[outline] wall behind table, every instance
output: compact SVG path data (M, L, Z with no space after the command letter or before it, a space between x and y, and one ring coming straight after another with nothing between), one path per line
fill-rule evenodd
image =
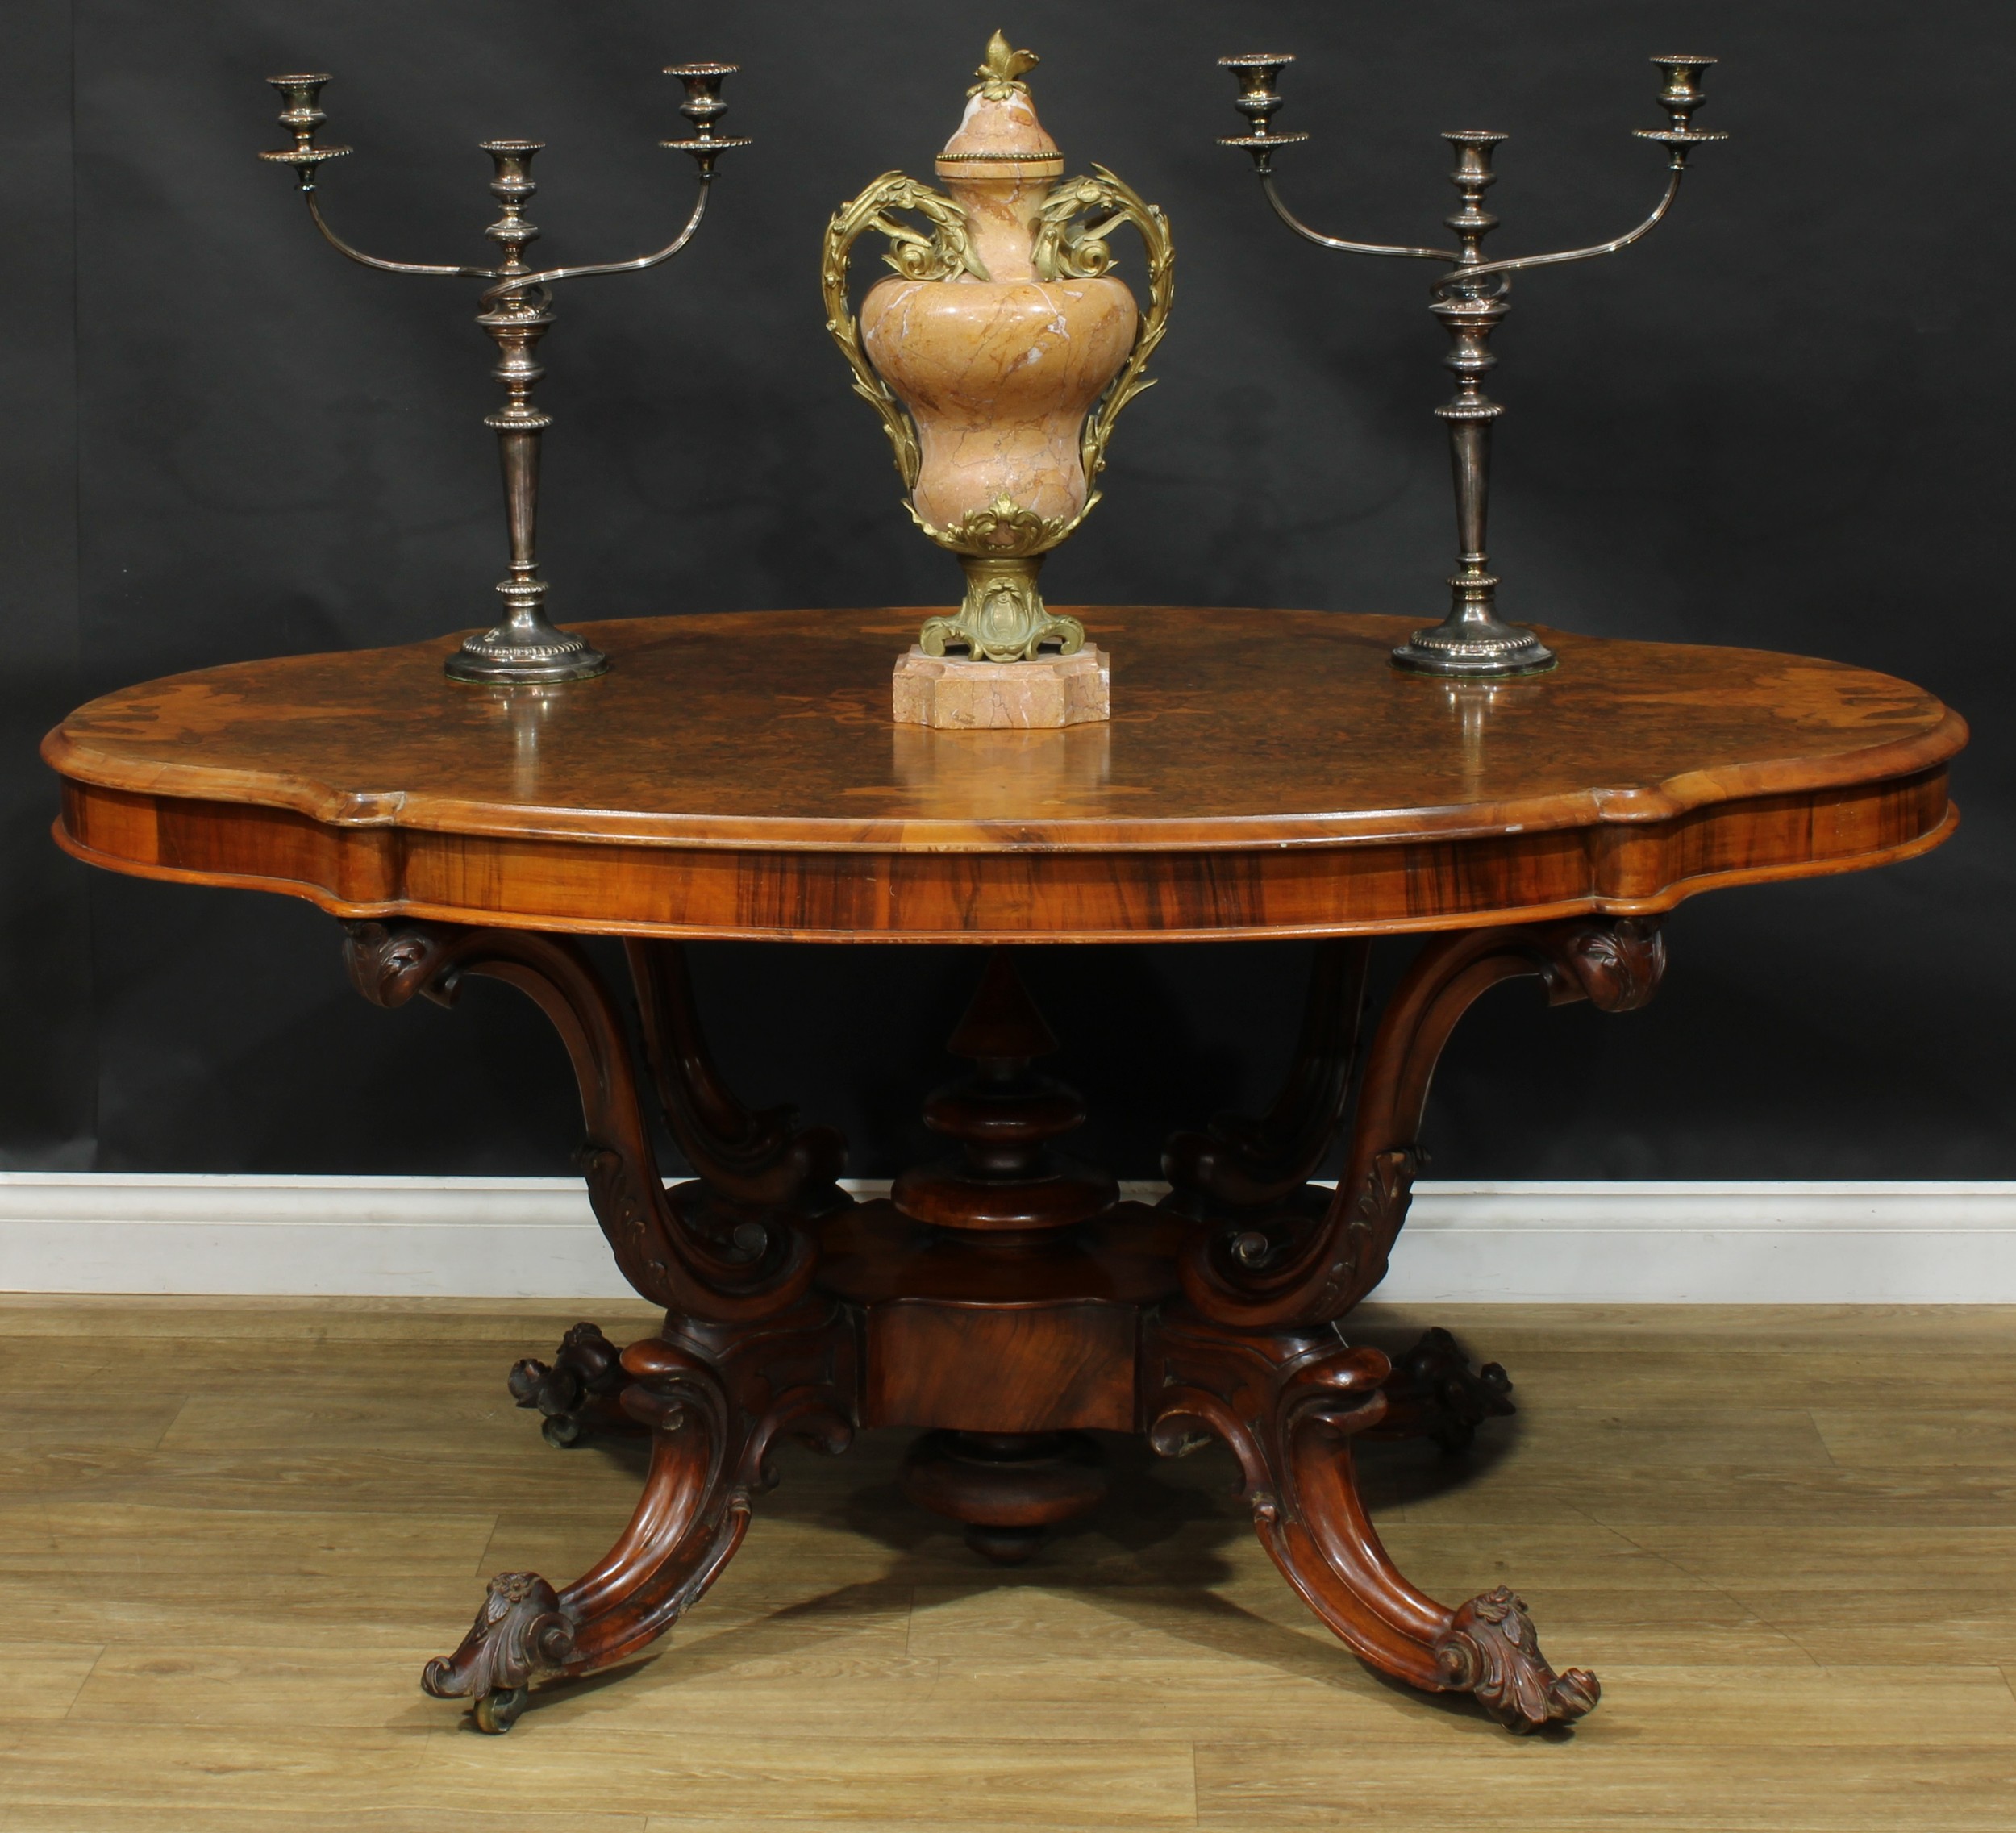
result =
M1221 51L1293 48L1291 124L1318 136L1284 166L1298 209L1343 234L1423 239L1449 205L1443 127L1502 128L1499 253L1598 239L1638 219L1662 175L1627 128L1656 123L1651 52L1719 53L1706 123L1736 136L1705 152L1672 223L1618 260L1522 280L1493 390L1506 402L1493 540L1511 614L1612 635L1752 644L1831 655L1922 681L1974 720L1960 838L1931 859L1885 873L1705 898L1673 921L1674 969L1656 1006L1627 1020L1539 1010L1531 987L1494 994L1451 1051L1432 1131L1441 1174L1468 1177L2012 1177L2010 951L1994 947L2012 871L2006 567L1997 549L2010 357L1972 316L1996 173L1981 152L2013 34L1994 0L1931 0L1910 8L1592 0L1131 4L802 3L552 6L23 0L10 55L10 193L27 206L10 354L10 666L0 725L0 1164L107 1169L533 1173L564 1169L578 1125L558 1048L507 990L478 985L456 1012L371 1010L343 985L328 919L287 900L115 881L58 859L44 836L55 798L32 741L71 701L152 675L244 657L406 640L487 619L501 542L473 286L369 274L321 247L260 147L278 144L269 70L332 69L331 140L356 145L324 190L335 220L364 246L407 259L481 259L489 135L544 137L535 214L556 258L605 258L660 240L688 196L666 61L733 58L731 124L758 141L727 161L707 227L669 269L561 293L541 403L554 414L543 539L559 616L923 602L947 592L948 565L907 527L881 438L824 338L815 290L818 238L836 202L893 165L925 175L993 24L1044 54L1035 94L1075 168L1098 158L1171 210L1180 252L1178 312L1153 391L1122 421L1102 508L1045 573L1053 598L1439 610L1450 536L1437 331L1414 272L1297 245L1265 214L1242 159L1210 144L1235 127ZM899 1159L973 968L956 950L699 950L723 1057L755 1099L791 1098L848 1128L865 1176ZM1263 1094L1292 1035L1304 949L1056 951L1035 969L1098 1115L1089 1144L1149 1176L1163 1123Z

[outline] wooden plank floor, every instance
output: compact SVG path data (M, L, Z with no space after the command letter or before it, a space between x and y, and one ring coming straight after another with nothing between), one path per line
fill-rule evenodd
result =
M1089 1829L1732 1829L2010 1833L2016 1810L2016 1308L1446 1307L1435 1315L1512 1372L1522 1412L1464 1462L1410 1446L1373 1453L1381 1527L1403 1569L1448 1601L1506 1581L1527 1597L1552 1658L1597 1668L1604 1702L1572 1735L1514 1740L1464 1703L1422 1698L1375 1678L1305 1615L1252 1539L1219 1451L1165 1465L1118 1440L1114 1498L1020 1574L987 1570L895 1489L904 1434L870 1434L839 1461L789 1449L741 1555L687 1621L639 1664L545 1695L506 1739L485 1739L416 1687L420 1664L458 1639L492 1571L529 1566L564 1581L599 1555L629 1512L638 1461L628 1448L551 1451L502 1387L512 1359L548 1351L575 1311L545 1304L0 1298L0 1833L691 1833L734 1828ZM619 1339L648 1327L641 1307L592 1308ZM1371 1310L1363 1335L1387 1341L1428 1319Z

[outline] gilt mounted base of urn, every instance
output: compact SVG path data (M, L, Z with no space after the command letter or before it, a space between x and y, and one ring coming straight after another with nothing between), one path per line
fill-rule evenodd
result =
M1166 218L1103 166L1068 179L1060 149L1038 119L1023 77L1038 60L994 34L959 127L935 160L943 194L896 171L883 174L835 215L828 227L822 276L829 331L853 370L855 390L876 408L891 444L908 511L925 536L959 558L966 581L958 607L925 619L912 652L895 659L893 719L945 729L1058 726L1108 717L1107 658L1085 665L1083 626L1046 606L1037 582L1043 556L1074 531L1094 506L1112 424L1124 404L1150 384L1146 364L1164 331L1173 297L1173 254ZM887 237L893 275L870 290L856 317L847 294L852 245L869 230ZM1124 223L1137 229L1147 253L1147 310L1117 276L1107 237Z

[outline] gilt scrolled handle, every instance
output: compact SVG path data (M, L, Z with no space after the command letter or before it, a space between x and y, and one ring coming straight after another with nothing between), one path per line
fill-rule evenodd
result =
M1166 213L1148 203L1110 169L1094 164L1092 176L1068 178L1055 187L1042 206L1032 260L1042 279L1103 277L1113 265L1108 236L1123 223L1132 224L1142 240L1148 262L1148 307L1139 317L1130 354L1086 419L1081 436L1081 456L1089 496L1074 526L1098 501L1096 479L1106 467L1106 451L1114 423L1124 406L1154 383L1145 367L1164 335L1173 300L1173 249ZM1095 227L1081 226L1076 219L1103 212L1108 219Z
M943 280L963 271L983 281L989 277L972 244L966 212L954 201L898 171L883 174L837 211L827 226L823 247L821 277L827 331L852 369L853 390L877 410L891 444L894 461L906 492L915 486L922 464L918 434L906 410L867 356L848 298L851 250L860 236L873 230L889 237L891 245L883 260L906 280ZM921 234L890 213L914 212L931 224L931 234Z

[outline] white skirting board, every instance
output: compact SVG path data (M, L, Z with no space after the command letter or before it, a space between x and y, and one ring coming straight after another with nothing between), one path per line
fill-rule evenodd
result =
M1423 1181L1379 1298L1404 1302L2016 1302L2016 1182L1639 1182L1471 1183ZM0 1292L585 1298L627 1295L577 1181L569 1179L199 1176L0 1173ZM1151 1201L1166 1187L1139 1184L1126 1194Z

